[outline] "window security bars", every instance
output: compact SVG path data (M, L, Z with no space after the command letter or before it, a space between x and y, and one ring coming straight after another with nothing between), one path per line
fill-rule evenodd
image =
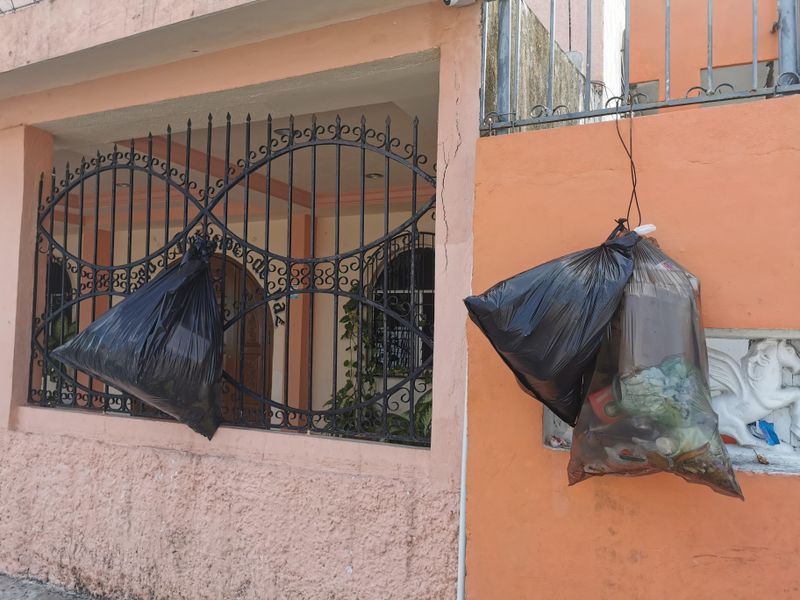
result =
M717 13L736 9L738 15L749 12L749 24L737 28L733 42L743 49L750 45L750 60L739 65L748 71L743 79L740 72L728 79L725 72L732 65L715 63L715 48L722 40L715 38L715 0L680 3L677 22L670 0L650 0L635 7L660 5L662 9L657 18L663 19L662 44L658 50L649 39L645 49L640 48L644 33L635 29L646 20L642 18L632 24L630 0L549 0L549 12L536 16L530 8L532 0L497 0L483 4L482 77L480 110L481 130L484 135L531 127L551 126L558 123L590 121L613 115L716 102L763 98L800 91L800 76L798 72L798 0L742 0L717 4ZM675 35L674 26L685 24L687 7L700 10L696 20L705 18L705 64L694 65L695 82L685 89L676 90L674 84L673 43L685 52L687 44L683 27ZM664 68L653 81L634 81L631 76L631 57L640 58L642 53L662 52ZM759 58L759 32L766 26L777 37L778 58L766 60ZM764 24L763 13L769 2L777 9L777 22ZM723 21L721 28L730 35L730 24ZM602 73L592 72L600 62Z
M364 118L354 127L337 120L323 127L314 116L302 124L291 117L284 128L271 120L234 124L229 114L222 128L215 128L211 115L204 129L173 132L118 144L45 179L40 183L35 272L35 296L29 402L37 405L153 417L167 417L120 391L54 360L50 353L139 287L180 260L188 237L201 233L218 243L211 265L224 325L223 419L231 425L307 432L420 445L430 444L432 401L435 179L419 149L418 119L403 128L404 142L393 133L390 118L381 129L370 128Z

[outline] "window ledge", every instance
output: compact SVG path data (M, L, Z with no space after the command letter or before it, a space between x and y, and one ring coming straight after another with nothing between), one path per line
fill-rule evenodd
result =
M210 442L180 423L117 415L96 414L75 410L61 410L32 406L19 406L14 409L13 430L26 433L69 436L133 447L148 447L187 452L199 455L218 456L283 463L295 466L347 473L385 476L390 473L395 478L428 480L431 475L432 454L429 449L281 431L268 431L222 426Z

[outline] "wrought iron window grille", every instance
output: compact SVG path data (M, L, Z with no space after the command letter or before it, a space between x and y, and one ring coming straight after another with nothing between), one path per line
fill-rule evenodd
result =
M432 252L436 179L419 147L419 123L416 118L403 132L406 142L394 134L388 117L381 129L370 128L364 118L355 126L336 121L322 126L313 116L302 126L292 117L286 128L275 129L272 120L234 124L228 114L221 134L211 118L199 133L187 122L187 130L121 144L41 180L37 228L29 403L45 406L165 418L128 395L87 375L64 367L50 356L50 351L180 258L187 238L201 232L219 244L211 265L225 328L224 417L228 424L421 445L430 444L433 295L433 274L427 271L432 261L416 257ZM378 323L389 348L403 339L402 369L392 369L392 362L374 360ZM407 256L402 276L392 278L392 261Z

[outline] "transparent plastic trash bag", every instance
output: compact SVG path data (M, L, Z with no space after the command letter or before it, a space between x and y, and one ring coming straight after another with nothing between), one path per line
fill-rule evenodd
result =
M543 403L566 423L575 424L591 376L594 360L606 329L617 308L625 285L632 273L632 249L640 238L635 232L624 232L620 224L600 246L571 254L540 265L497 284L482 294L464 299L471 318L486 336L525 390Z
M166 413L210 439L220 424L220 412L223 338L221 315L215 294L208 262L216 243L196 237L180 263L168 269L113 307L68 342L54 350L53 355L57 360L86 373Z
M568 473L570 486L596 474L642 475L663 471L674 473L693 483L702 483L723 494L743 498L733 472L728 454L718 432L718 420L710 404L706 344L700 313L699 281L648 240L643 239L633 250L634 271L625 288L622 301L599 351L589 391L574 431Z

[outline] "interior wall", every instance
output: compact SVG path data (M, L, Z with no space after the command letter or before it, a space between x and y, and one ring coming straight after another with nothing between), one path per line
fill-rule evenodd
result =
M519 389L512 375L476 327L469 326L469 416L467 588L470 599L519 598L673 599L720 598L796 598L800 593L795 572L784 561L800 551L794 523L800 478L738 472L746 502L740 502L668 474L636 478L596 477L568 489L566 469L569 455L542 446L542 406ZM634 134L639 196L645 222L655 223L661 248L702 280L704 325L721 328L800 328L798 261L800 254L800 205L797 201L800 123L791 117L800 107L800 97L791 97L635 118ZM479 292L509 276L556 257L601 243L627 208L630 191L629 164L611 122L479 139L476 181L474 291Z

